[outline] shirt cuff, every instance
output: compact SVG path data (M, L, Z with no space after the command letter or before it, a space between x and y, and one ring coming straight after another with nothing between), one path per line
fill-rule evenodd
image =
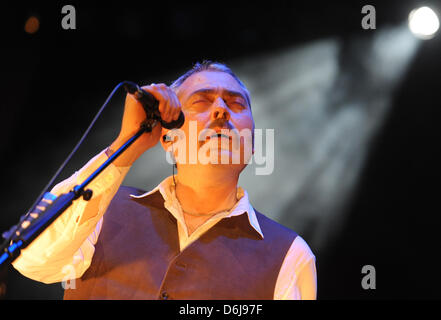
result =
M65 215L61 215L54 223L55 229L65 234L70 234L73 239L82 228L78 228L92 224L96 224L103 214L114 194L115 194L126 175L131 167L117 167L112 163L102 171L86 188L92 190L92 198L87 201L82 198L77 199L72 205L72 212L77 214L73 216ZM105 152L105 149L93 158L74 175L70 188L82 183L109 158ZM83 215L86 211L85 208L93 203L98 206L96 209L96 215L89 217L84 221ZM65 226L70 226L74 228L70 230ZM74 223L70 222L72 218Z

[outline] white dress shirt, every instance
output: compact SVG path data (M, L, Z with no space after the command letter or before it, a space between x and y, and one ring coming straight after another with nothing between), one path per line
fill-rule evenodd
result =
M88 201L79 198L48 228L26 248L22 250L21 255L13 262L13 266L23 275L34 280L46 283L53 283L81 277L91 264L95 248L101 229L105 212L112 199L131 167L117 167L111 164L87 187L93 191L93 198ZM316 276L315 257L307 244L301 237L297 236L291 245L285 257L278 276L274 292L274 300L283 300L316 299ZM172 177L167 177L155 189L142 195L131 197L142 198L158 190L165 200L164 207L177 219L179 241L181 251L222 219L242 214L247 214L250 225L263 237L255 212L249 201L247 192L238 186L237 202L233 208L228 211L220 212L206 221L189 235L180 204L176 197ZM108 158L104 151L91 160L79 171L69 178L55 186L51 192L57 195L69 191L74 186L82 182Z

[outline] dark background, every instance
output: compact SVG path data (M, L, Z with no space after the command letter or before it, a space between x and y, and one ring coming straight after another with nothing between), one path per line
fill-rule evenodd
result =
M114 2L90 3L78 1L4 4L0 13L1 29L1 140L3 179L0 229L5 230L18 221L18 217L25 212L77 141L112 88L120 81L127 79L138 81L150 77L156 82L171 81L165 75L177 75L195 62L207 59L227 61L256 55L322 38L336 36L342 39L372 34L360 27L361 7L366 4L376 5L377 29L405 21L410 10L424 4L441 6L438 1L426 2L405 0L375 2L335 1L301 3L292 1L264 3L250 2L184 3ZM432 40L424 41L394 96L391 111L372 145L358 185L350 204L349 214L341 221L338 235L317 255L318 299L414 299L439 298L440 273L439 204L440 159L441 41L439 35ZM2 270L7 299L60 299L61 288L59 284L45 285L26 279L13 269ZM367 260L377 269L377 289L362 290L360 268ZM61 25L61 7L66 4L75 5L77 15L77 30L62 30ZM24 23L31 14L39 17L41 24L37 33L30 35L23 31ZM83 163L92 156L86 146L77 154L76 163ZM94 132L98 133L111 111L107 111ZM115 137L103 138L102 148ZM68 176L74 167L68 167L62 177ZM121 104L122 95L115 99Z

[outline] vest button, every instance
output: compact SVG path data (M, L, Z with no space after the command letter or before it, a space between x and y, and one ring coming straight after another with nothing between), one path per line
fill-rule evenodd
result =
M164 290L161 294L161 299L166 300L170 297L169 296L167 292L165 291Z
M180 262L176 262L175 265L181 268L186 269L187 265L184 263Z

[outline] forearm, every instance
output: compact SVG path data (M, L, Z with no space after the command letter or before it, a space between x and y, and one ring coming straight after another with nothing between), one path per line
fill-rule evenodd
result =
M67 265L73 265L76 273L80 275L86 270L94 252L94 245L99 232L98 224L128 171L129 167L117 167L111 163L87 188L93 190L93 197L88 201L79 198L38 237L26 248L22 251L20 256L14 261L13 266L22 274L32 279L47 283L62 281L65 276L63 269ZM109 157L103 152L91 160L78 172L55 187L51 192L57 195L67 192L76 185L81 183Z

